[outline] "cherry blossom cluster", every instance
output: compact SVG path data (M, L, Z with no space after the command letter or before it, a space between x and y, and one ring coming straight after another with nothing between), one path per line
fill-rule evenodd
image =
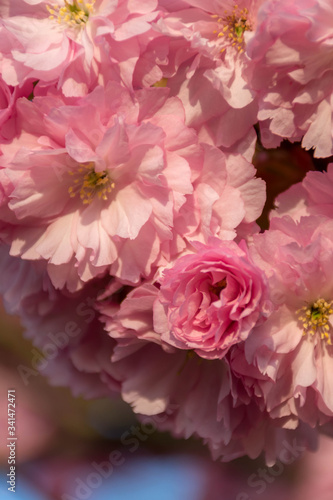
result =
M198 436L208 445L214 457L229 460L246 454L253 458L264 452L268 465L278 459L288 442L314 447L319 428L333 419L333 163L324 171L309 171L303 180L277 197L268 229L262 231L256 221L263 212L267 188L252 162L257 140L266 148L277 148L283 140L299 142L319 159L333 156L333 33L333 5L324 0L100 0L3 0L0 6L0 288L7 311L20 316L28 337L41 352L53 339L57 352L46 360L42 370L53 384L70 386L75 394L90 397L120 395L139 416L154 415L161 428L181 437Z

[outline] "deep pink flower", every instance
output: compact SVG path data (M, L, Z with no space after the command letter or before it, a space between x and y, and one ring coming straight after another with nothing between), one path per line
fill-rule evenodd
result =
M171 268L164 271L159 294L154 306L154 328L161 336L162 341L181 349L192 350L200 356L211 359L224 357L232 346L246 339L255 325L261 322L269 313L269 303L267 299L265 276L250 260L244 241L239 245L233 242L223 242L215 239L210 246L196 244L196 253L186 255L178 259Z

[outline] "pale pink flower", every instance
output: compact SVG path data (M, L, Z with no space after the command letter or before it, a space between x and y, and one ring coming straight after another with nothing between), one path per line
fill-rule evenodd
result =
M231 347L245 340L255 325L263 321L268 315L270 310L267 296L265 274L251 262L244 240L238 245L233 242L222 242L216 239L209 245L194 244L196 252L177 259L172 267L163 272L160 291L154 305L154 328L161 336L161 340L180 349L192 350L201 357L211 359L224 357Z
M15 225L14 232L5 239L11 246L11 254L28 259L46 259L49 264L48 270L55 286L59 289L67 285L72 291L80 287L80 281L86 281L109 270L112 274L132 282L137 282L141 275L149 276L153 265L158 265L159 259L170 259L170 254L178 253L185 245L182 235L174 241L174 222L188 195L193 192L192 177L200 172L201 151L195 133L184 125L184 110L177 98L168 99L166 89L147 89L132 95L118 84L110 82L106 90L99 88L75 105L65 106L61 98L53 96L36 98L31 102L24 100L18 102L18 120L21 130L19 137L4 147L2 175L9 180L4 184L7 202L1 209L1 220ZM186 225L183 213L181 229Z
M15 104L17 99L22 96L29 97L33 88L33 86L29 81L21 87L12 87L6 84L0 75L0 143L11 141L16 134L16 115ZM0 146L0 152L1 150L1 144Z
M333 165L331 162L327 167L327 171L321 172L309 171L302 182L302 183L307 195L307 202L309 213L321 215L332 218L333 212Z
M117 2L110 0L58 0L51 2L44 0L35 1L27 0L19 0L9 8L3 8L3 17L0 29L0 40L3 48L2 75L7 83L15 86L27 79L41 80L43 82L58 82L65 95L72 96L84 95L100 80L107 77L110 66L117 66L116 72L126 85L131 86L132 75L136 61L146 41L139 42L139 38L151 29L151 22L158 17L157 0L149 0L142 3L125 0Z
M200 66L206 69L204 75L223 96L230 106L234 108L243 108L252 102L254 95L244 79L247 61L244 51L247 41L251 37L251 33L255 28L257 11L263 0L242 0L236 4L229 0L221 0L210 6L203 0L185 0L181 5L181 9L167 13L157 22L157 26L164 34L174 37L182 37L190 43L191 51L196 57L191 66L190 72L194 71Z
M0 76L0 138L3 139L11 136L11 132L8 129L8 122L13 113L13 111L15 100L15 90L11 88L3 81ZM7 127L5 126L7 122Z
M257 108L255 100L256 95L248 84L248 59L244 52L245 44L255 28L257 11L263 0L243 0L236 5L228 0L209 5L204 1L195 1L187 0L179 3L178 8L172 3L170 11L168 2L160 2L165 12L155 25L164 37L154 39L148 47L145 56L137 63L144 66L138 71L142 76L143 83L147 76L152 78L160 72L158 79L167 79L167 86L171 88L172 94L180 97L185 107L188 124L198 130L200 140L228 147L245 138L247 142L254 139L253 125L256 121ZM148 60L152 61L149 69ZM152 65L155 57L155 67Z
M277 209L271 213L271 217L287 215L291 216L295 220L299 220L301 216L313 214L332 218L333 210L333 165L332 163L327 166L327 172L309 171L306 175L302 182L294 185L285 192L278 196L275 202Z
M261 215L266 199L266 186L263 180L255 177L256 169L246 158L239 154L226 154L217 148L202 143L204 153L202 169L200 174L193 182L194 191L193 196L193 211L200 213L199 225L193 227L187 237L192 240L197 240L207 243L212 235L224 240L232 240L236 238L240 239L251 233L255 232L259 229L255 221Z
M327 422L333 415L333 394L331 373L333 369L333 280L332 276L333 256L332 250L333 240L333 220L314 216L300 218L299 223L294 222L290 217L272 218L271 228L263 234L254 235L251 253L257 265L264 269L269 279L270 297L273 303L275 310L264 324L255 328L244 344L244 351L238 353L234 350L231 365L234 374L238 373L244 385L255 394L257 398L262 399L271 418L280 420L282 425L287 428L296 428L301 421L313 426ZM260 376L250 374L247 365L254 365L261 372Z
M259 12L256 33L247 46L247 53L255 64L253 75L252 86L259 91L259 112L258 116L261 126L262 143L267 147L276 147L284 137L296 142L302 140L303 147L307 149L314 148L316 157L327 157L333 154L332 125L332 66L333 42L331 26L333 18L333 4L324 0L284 0L277 2L272 0L266 2Z

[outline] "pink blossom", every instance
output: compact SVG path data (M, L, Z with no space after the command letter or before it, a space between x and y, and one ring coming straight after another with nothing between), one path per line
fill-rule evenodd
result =
M331 270L333 265L332 242L333 229L332 220L312 216L302 217L297 224L290 217L273 218L270 229L264 233L253 237L252 255L257 265L264 269L269 279L270 297L274 305L275 310L264 324L257 327L245 342L243 353L234 351L231 366L234 373L238 373L244 385L254 392L257 398L262 399L271 418L280 420L285 428L296 428L301 421L313 426L327 422L333 415L333 407L331 374L333 367L333 349L332 345L333 327L333 282ZM261 376L251 376L247 368L247 364L254 365L259 369Z
M141 73L143 84L146 78L157 78L167 80L167 86L171 89L172 94L180 97L186 109L187 123L197 130L202 141L229 147L246 137L247 142L254 139L253 125L256 121L257 107L255 100L256 95L248 84L248 59L244 53L244 48L255 27L257 10L263 0L245 0L235 5L228 0L217 2L213 5L207 5L207 2L187 0L179 3L178 9L173 3L169 11L169 4L161 1L161 5L166 11L155 27L163 36L155 38L147 48L146 54L137 62L136 77ZM234 126L227 126L232 122Z
M132 282L137 282L141 275L149 275L153 265L158 265L159 259L170 258L170 253L178 253L185 245L184 240L172 241L174 236L173 224L188 195L194 191L191 180L196 171L200 172L200 151L195 133L184 125L184 110L177 98L167 99L166 89L147 89L132 95L118 84L110 82L106 90L99 88L75 105L66 106L59 97L48 96L36 98L31 102L22 99L18 103L18 121L21 128L20 136L4 148L2 176L7 176L6 194L8 202L1 210L2 221L15 224L14 233L6 238L11 247L11 254L34 260L45 259L49 264L48 270L55 286L60 289L67 284L72 291L80 287L80 281L86 281L109 270L112 274ZM187 223L183 214L181 229Z
M199 357L193 352L175 348L165 343L154 330L152 308L160 292L157 287L147 283L136 288L127 295L117 312L106 300L101 301L99 308L107 331L116 342L112 359L112 375L120 382L123 399L130 404L135 412L142 416L152 416L159 429L171 431L175 436L188 438L193 435L200 437L209 447L214 457L230 460L246 454L255 459L264 450L268 464L272 464L289 443L300 443L310 446L311 436L316 433L304 426L295 432L276 427L268 417L266 412L259 409L255 400L246 394L236 379L234 384L226 359L207 360Z
M186 255L178 259L171 268L164 271L159 294L154 306L154 328L161 336L162 341L181 349L192 350L201 357L211 359L224 357L232 346L246 339L255 325L262 321L269 313L269 303L267 299L265 278L263 273L251 263L244 241L239 245L233 242L223 242L215 239L210 246L196 244L196 253Z
M265 200L265 182L254 177L256 168L240 155L225 155L215 147L203 144L199 145L196 133L184 125L184 108L177 98L168 98L168 89L145 89L132 95L118 84L110 82L105 90L99 87L90 96L67 104L56 92L48 92L30 102L20 98L17 105L18 114L17 123L19 134L11 143L3 146L3 168L0 173L3 198L0 216L4 225L3 238L11 247L11 254L34 260L44 259L48 261L48 272L57 289L66 286L73 291L81 287L83 283L107 271L128 282L137 283L141 276L149 276L157 266L166 264L186 247L188 238L207 242L212 235L228 240L257 231L255 221L260 214Z
M27 0L18 0L12 8L3 8L3 18L0 30L0 39L3 48L2 75L7 84L16 86L27 79L41 80L43 82L58 82L65 95L72 96L84 95L100 81L107 76L110 66L118 66L115 70L126 85L131 86L134 67L141 50L140 43L145 46L145 40L139 41L141 35L145 38L145 33L151 29L151 23L158 15L156 0L149 0L142 4L128 0L116 2L112 0L70 1L60 0L51 4L46 0L33 1Z
M14 88L6 84L0 75L0 142L9 142L16 134L16 114L15 105L18 98L23 96L27 97L32 93L33 86L29 81L21 87L16 87Z
M267 1L259 12L256 33L247 46L247 53L256 65L253 74L252 86L259 91L259 118L261 125L261 133L264 147L276 147L284 137L296 142L302 140L303 147L307 149L314 148L316 157L327 157L333 154L333 145L331 127L332 103L332 71L331 64L332 44L331 21L333 17L333 4L324 0L283 0L279 2Z
M216 89L220 91L230 106L234 108L242 108L247 105L253 100L253 96L244 79L246 67L246 58L243 53L250 34L255 28L257 11L262 1L258 0L243 0L236 5L229 0L216 2L211 7L203 0L184 0L181 9L164 15L162 19L158 21L157 25L163 33L173 37L182 37L189 42L192 54L197 55L192 65L190 72L201 66L207 69L204 74Z
M275 203L278 208L271 213L271 217L289 215L295 220L299 220L301 216L313 214L332 218L333 210L333 165L332 163L327 166L327 172L309 171L306 175L302 182L294 185L285 192L278 196Z
M10 136L12 134L5 127L9 120L12 114L15 101L15 93L0 77L0 137L2 138Z
M201 241L207 243L212 235L224 240L239 239L259 230L255 222L260 215L264 206L266 198L266 186L263 180L255 177L256 172L255 167L240 154L225 154L218 148L202 144L204 154L201 172L193 182L193 211L200 214L199 224L193 226L188 233L188 239ZM188 207L185 205L184 210Z
M178 96L183 102L186 112L186 123L197 131L200 141L221 147L225 150L242 153L248 149L253 153L256 140L256 136L253 126L257 121L257 104L254 100L244 108L235 108L229 105L221 94L204 75L204 69L198 68L190 79L187 73L189 69L186 65L183 65L174 77L168 79L168 85L172 94Z

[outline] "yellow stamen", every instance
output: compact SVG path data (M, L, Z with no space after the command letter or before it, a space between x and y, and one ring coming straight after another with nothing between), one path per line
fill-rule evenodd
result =
M325 341L328 345L332 345L331 336L329 333L331 329L331 325L329 321L330 317L333 313L333 301L329 301L329 302L322 298L309 305L304 306L295 313L299 314L298 319L302 325L304 336L309 334L313 336L316 334L320 335L320 338Z
M168 80L167 78L163 77L162 79L156 82L151 86L153 87L165 87L167 86Z
M212 32L220 39L226 36L226 42L236 49L239 54L244 52L244 31L252 30L252 26L248 19L248 9L246 8L241 9L237 4L235 4L231 13L225 10L225 16L221 17L216 14L210 16L220 25ZM226 46L219 51L223 53L226 48Z
M48 5L45 6L50 14L49 19L55 19L55 15L58 23L67 26L71 27L82 28L88 20L90 14L93 13L95 0L91 0L88 4L83 0L72 0L72 2L64 0L64 6L62 6L55 4L51 7Z
M108 171L96 172L95 167L93 162L85 164L83 162L76 171L69 171L69 175L77 177L74 180L74 184L68 188L69 195L73 198L78 194L84 205L85 204L90 204L96 195L100 199L107 200L109 195L115 187L115 184L110 177Z

